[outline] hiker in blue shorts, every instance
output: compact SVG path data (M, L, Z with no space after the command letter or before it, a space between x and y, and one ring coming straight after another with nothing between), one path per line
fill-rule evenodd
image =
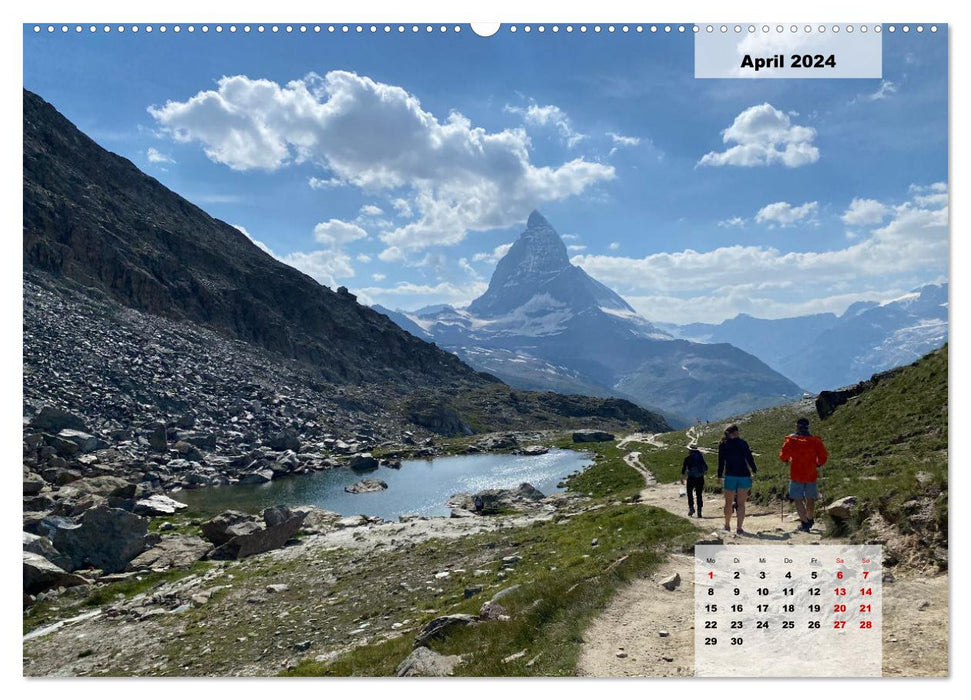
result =
M730 522L734 504L736 506L737 534L746 534L743 528L745 513L745 506L752 484L752 477L757 471L753 456L747 442L740 438L738 426L733 424L726 429L718 449L718 464L717 477L722 484L725 501L724 510L725 525L724 530L730 532Z

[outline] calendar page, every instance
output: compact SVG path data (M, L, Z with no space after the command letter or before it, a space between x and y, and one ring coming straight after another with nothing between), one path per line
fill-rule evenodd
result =
M440 3L434 12L401 1L380 12L365 3L130 3L107 9L86 3L19 3L9 50L22 50L21 100L4 111L23 156L4 159L23 201L7 217L22 248L0 258L19 293L9 295L8 356L21 358L21 400L4 424L22 436L4 443L22 467L22 675L29 678L102 677L412 677L685 678L692 692L708 694L715 679L808 679L939 678L951 675L950 564L949 471L950 191L949 126L949 107L968 76L951 69L951 26L933 6L874 7L852 21L812 4L767 4L768 13L729 3L663 8L618 0L534 9L527 3Z
M695 673L699 676L806 676L869 677L882 675L882 547L869 545L855 546L837 545L777 547L757 546L743 547L698 546L695 553Z

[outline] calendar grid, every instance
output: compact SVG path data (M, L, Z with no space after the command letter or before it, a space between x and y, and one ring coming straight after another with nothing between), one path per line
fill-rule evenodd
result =
M882 546L821 545L728 547L706 544L695 548L695 675L706 677L751 676L768 677L870 677L882 675Z

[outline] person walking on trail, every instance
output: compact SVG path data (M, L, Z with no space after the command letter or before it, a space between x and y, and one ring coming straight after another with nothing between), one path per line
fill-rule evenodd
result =
M696 513L698 518L702 518L702 495L708 466L702 454L695 443L691 443L688 447L689 451L683 462L681 483L685 485L685 476L687 480L688 515L690 517Z
M806 532L810 531L814 524L815 503L819 496L817 485L818 475L818 468L826 463L828 455L822 439L809 433L809 419L799 418L796 424L796 432L786 437L780 452L780 460L789 464L790 468L789 498L795 501L800 521L799 529Z
M738 425L729 425L718 447L718 464L717 477L722 485L725 500L724 505L725 531L731 532L730 523L734 505L736 512L738 534L747 534L743 528L745 513L745 505L752 486L752 477L757 471L753 455L747 442L739 437Z

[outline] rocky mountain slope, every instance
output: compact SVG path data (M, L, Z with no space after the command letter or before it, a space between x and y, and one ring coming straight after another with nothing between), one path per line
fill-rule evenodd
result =
M661 328L677 337L698 342L728 342L754 355L808 389L815 391L860 381L877 372L911 362L946 342L948 335L948 284L919 287L901 298L884 303L860 302L852 305L840 316L829 313L779 319L762 319L742 314L718 324L699 323L683 325L663 324Z
M666 429L664 419L628 401L519 391L473 369L454 356L401 330L382 315L358 304L346 290L332 291L261 251L236 229L213 218L87 138L38 96L24 91L23 449L25 527L32 528L48 516L75 516L122 494L149 495L163 490L269 479L339 466L378 446L420 456L435 454L435 436L522 429L642 426L651 429Z
M798 386L750 354L728 344L701 344L673 338L636 313L621 297L569 261L565 245L549 222L539 212L532 213L522 234L498 264L487 291L465 309L444 308L414 313L393 312L388 316L404 328L451 350L471 365L495 375L515 386L625 397L658 411L676 422L710 419L795 399L803 393Z

